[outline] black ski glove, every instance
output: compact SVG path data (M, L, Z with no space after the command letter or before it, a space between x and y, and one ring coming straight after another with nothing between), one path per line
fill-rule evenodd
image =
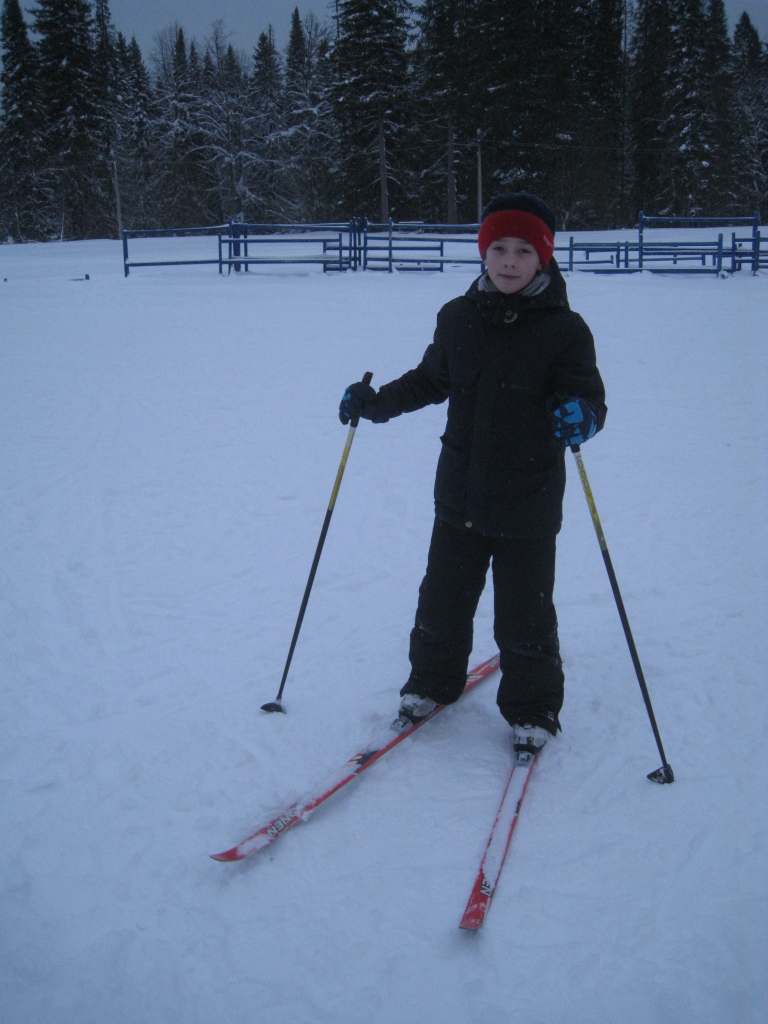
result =
M593 407L583 398L567 398L553 397L547 404L554 435L563 446L580 445L595 435L597 428L597 417Z
M350 385L346 390L339 406L339 417L342 424L346 425L353 419L364 418L376 423L383 423L388 421L389 417L378 394L370 385L359 382Z

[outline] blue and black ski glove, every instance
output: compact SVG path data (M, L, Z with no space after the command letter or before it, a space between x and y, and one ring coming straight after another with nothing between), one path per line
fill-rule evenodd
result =
M554 397L549 400L547 404L551 422L555 437L565 446L580 445L595 435L597 428L597 417L593 408L586 400L579 398L566 398Z
M382 407L382 403L377 393L370 385L361 382L357 382L350 385L346 390L339 406L339 417L342 424L347 425L352 419L364 418L376 423L383 423L388 421L389 417Z

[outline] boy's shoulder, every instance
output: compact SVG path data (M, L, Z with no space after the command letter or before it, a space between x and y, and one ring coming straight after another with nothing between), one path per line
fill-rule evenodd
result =
M467 294L462 294L450 300L444 304L438 312L438 316L445 313L450 313L462 311L470 311L475 305Z
M437 315L437 322L438 330L442 333L469 330L482 319L480 311L475 303L465 294L450 300L441 307Z
M468 290L445 303L438 312L438 318L454 315L455 316L465 316L472 313L477 307L476 294L477 296L477 279Z

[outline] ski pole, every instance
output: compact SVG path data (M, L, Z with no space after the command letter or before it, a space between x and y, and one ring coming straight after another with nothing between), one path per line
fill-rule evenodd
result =
M286 681L316 573L338 494L356 429L359 421L359 417L352 417L351 422L331 496L305 590L276 699L263 705L261 711L286 713L281 702ZM368 385L372 379L372 373L367 371L361 382Z
M571 450L574 456L585 495L616 603L635 670L658 749L662 759L662 766L647 776L650 780L661 784L674 782L673 771L666 758L648 690L636 648L601 524L581 454L579 445L571 445Z

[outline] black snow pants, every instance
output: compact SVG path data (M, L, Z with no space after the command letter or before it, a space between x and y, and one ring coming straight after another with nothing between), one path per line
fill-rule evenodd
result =
M553 601L556 537L519 540L489 537L457 528L437 519L433 529L426 574L420 588L415 624L410 637L411 676L400 694L417 693L444 704L456 701L464 688L473 641L473 621L491 564L494 589L494 635L500 652L502 674L496 702L508 723L531 723L553 729L548 713L554 713L556 724L563 701L564 678L559 650L556 613Z

